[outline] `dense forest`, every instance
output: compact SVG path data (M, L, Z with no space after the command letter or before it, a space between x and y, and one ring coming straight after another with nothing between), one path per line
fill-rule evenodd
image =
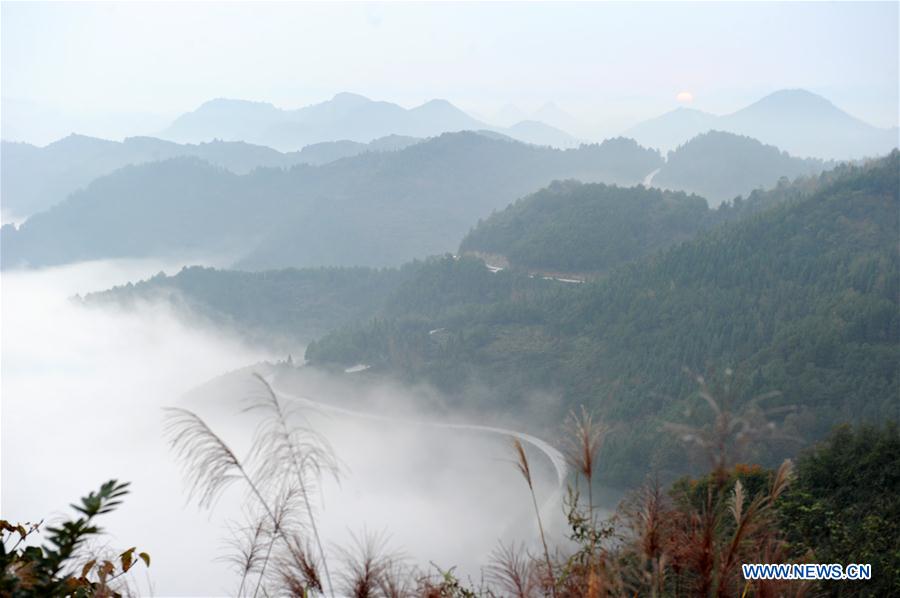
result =
M547 188L521 199L479 223L463 240L460 246L460 253L473 252L502 255L510 265L532 270L603 273L618 265L672 244L692 237L709 224L707 204L703 198L638 186L623 188L601 184L584 184L574 181L556 182Z
M740 219L777 204L805 197L846 170L846 164L820 174L821 162L796 160L749 139L722 133L709 133L679 149L695 156L689 172L682 169L684 155L664 166L653 182L671 167L701 188L714 176L734 181L733 172L742 171L737 180L757 180L711 209L703 197L641 186L624 188L606 184L583 184L576 181L557 182L545 189L520 199L478 223L461 242L460 252L487 255L501 264L536 272L566 273L585 278L597 278L617 266L691 238L726 222ZM758 150L767 155L771 151L781 158L747 174L746 165L757 159ZM733 151L720 150L716 138L733 145ZM790 178L799 173L816 173Z
M114 304L128 308L144 303L163 301L187 315L200 316L222 328L239 332L248 337L278 344L283 341L295 345L312 340L338 327L374 317L402 281L411 277L418 265L410 264L401 269L339 268L296 269L250 272L197 267L187 267L171 277L161 273L140 283L118 286L106 291L87 294L82 300L87 307Z
M127 167L99 179L46 212L35 215L19 228L5 227L1 233L3 267L25 264L35 266L114 257L168 256L173 257L234 256L235 264L244 269L314 266L394 266L418 257L454 250L462 236L477 218L559 178L634 184L662 162L659 154L622 138L564 151L467 133L446 134L395 152L371 152L318 166L302 165L287 169L258 169L242 177L191 157Z
M476 259L437 258L400 287L381 318L334 333L308 346L307 357L314 363L366 363L413 380L428 380L450 393L465 394L475 386L491 388L496 410L510 409L536 388L562 396L562 407L586 403L611 422L629 422L611 433L604 474L609 479L632 484L649 470L682 471L686 464L670 451L659 427L666 421L680 421L699 408L686 368L728 388L728 400L758 417L771 412L782 434L761 447L754 458L770 464L843 421L879 420L887 413L900 413L897 370L900 323L898 316L898 152L864 167L845 167L827 176L808 196L783 203L621 268L596 284L574 285L544 281L513 272L490 273Z
M693 237L720 224L750 216L775 205L805 198L852 168L846 165L816 177L799 179L765 192L754 191L748 198L726 203L715 210L709 210L702 198L640 187L626 188L601 184L585 184L570 180L553 182L549 187L520 200L480 222L462 242L460 252L500 253L515 267L529 271L563 272L577 270L593 279L615 267ZM241 331L305 341L357 320L386 314L393 290L429 265L415 260L404 265L399 273L396 269L343 268L270 270L257 272L190 267L171 277L160 274L147 281L126 285L84 297L87 304L115 301L125 304L163 299L174 306L201 314ZM410 297L416 290L410 283L401 293ZM446 297L456 297L453 287L445 289ZM531 281L537 288L546 284L542 281ZM317 292L328 298L327 302L316 297Z

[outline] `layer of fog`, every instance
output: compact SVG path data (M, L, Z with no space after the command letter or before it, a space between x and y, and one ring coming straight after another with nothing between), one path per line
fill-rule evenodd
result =
M8 224L18 227L26 220L26 218L10 211L3 207L0 207L0 226L4 226Z
M254 426L235 399L183 394L226 372L284 356L198 323L190 325L163 305L145 305L135 312L81 307L68 297L147 277L164 267L157 263L122 261L84 264L29 272L7 271L2 274L2 441L0 501L3 519L27 521L70 515L69 504L110 478L132 481L132 492L120 509L100 522L110 534L103 540L112 549L136 545L154 556L148 578L137 576L144 589L162 595L206 595L234 593L237 580L221 559L230 519L237 519L244 493L233 487L211 514L186 502L184 479L162 435L163 406L180 405L195 409L240 450L246 447ZM320 521L329 546L348 545L352 533L383 530L391 536L390 544L427 570L430 561L478 579L482 565L499 539L536 541L528 490L512 465L508 440L493 435L308 412L309 422L329 440L345 468L340 485L328 481L322 488ZM555 491L555 477L548 461L533 453L542 503ZM403 404L409 410L416 400L395 388L381 388L371 408L384 412L386 403ZM339 387L316 384L291 390L326 402L346 399L327 395Z

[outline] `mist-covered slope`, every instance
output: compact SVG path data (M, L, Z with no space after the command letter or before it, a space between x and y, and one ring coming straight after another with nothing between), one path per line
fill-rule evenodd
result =
M306 356L316 363L364 363L411 380L426 380L461 396L492 389L485 398L499 410L516 410L529 394L541 392L560 397L560 411L584 402L615 427L605 446L604 479L636 482L650 469L670 474L684 470L685 464L667 449L673 438L662 430L664 421L681 421L698 403L688 399L697 386L684 369L703 374L714 384L728 382L730 389L721 399L730 401L732 409L757 418L757 408L778 408L772 416L784 440L770 443L754 457L771 464L843 421L876 421L900 409L900 380L896 366L900 356L900 262L897 245L900 204L900 154L860 168L845 167L827 175L813 193L740 220L626 266L596 284L570 285L545 281L509 271L490 273L476 260L438 260L402 286L386 309L393 316L347 328L311 344ZM781 392L757 407L751 398L773 391Z
M339 140L363 142L390 135L430 137L448 132L487 129L503 133L524 142L557 147L575 147L579 142L569 134L543 123L521 123L510 128L493 127L470 116L446 100L432 100L409 110L391 102L375 101L357 94L340 93L327 101L293 110L283 110L267 103L227 99L217 99L205 103L193 111L180 116L160 135L164 138L191 142L206 141L215 138L246 141L286 150L294 150L310 144Z
M637 173L660 162L658 154L641 148L629 140L610 140L601 144L563 151L486 138L481 135L464 133L446 135L416 147L422 150L397 154L397 159L374 160L348 165L347 176L341 175L339 190L326 200L319 200L310 210L300 228L292 224L282 226L239 262L237 266L255 269L295 265L290 259L300 260L300 265L394 265L416 258L455 250L460 239L478 218L518 197L561 178L634 184L642 177ZM324 235L333 230L336 237L328 238Z
M658 148L666 152L699 135L713 129L718 125L719 117L713 114L694 109L681 107L633 126L626 130L623 135L637 140L646 146Z
M714 129L748 136L786 151L795 156L825 159L857 159L885 154L898 146L898 130L877 128L848 114L821 96L802 89L792 89L775 92L736 112L722 116L681 108L634 126L623 134L635 139L641 144L666 150L672 149L698 135Z
M446 134L396 152L368 153L315 167L303 164L287 170L262 169L240 176L195 159L178 159L124 168L92 183L49 211L35 215L17 230L6 226L1 233L3 266L57 264L97 258L164 256L232 256L240 267L254 269L290 266L396 265L417 257L454 250L460 239L479 217L557 179L571 178L633 185L662 163L658 153L621 139L564 151L495 139L473 133Z
M96 179L124 166L181 157L195 157L238 174L244 174L258 167L287 167L300 163L320 164L369 151L396 151L421 140L395 136L374 140L369 144L347 141L328 142L305 147L299 152L283 153L270 148L237 141L229 142L217 140L196 144L180 144L150 137L134 137L118 142L78 135L72 135L43 147L22 143L2 142L2 159L0 163L0 182L4 211L21 218L45 210Z
M88 306L116 305L127 308L162 301L177 309L182 314L214 322L220 328L237 331L254 340L263 341L270 347L282 341L294 345L312 340L337 328L354 322L367 320L376 314L402 281L411 276L415 265L399 269L339 268L293 269L259 272L249 272L197 267L184 268L175 275L167 276L163 272L147 280L85 295L83 303Z
M773 187L783 178L793 179L797 177L817 174L832 165L819 160L797 158L770 145L766 145L748 137L720 131L710 131L694 138L668 153L666 162L652 180L652 185L701 195L715 205L738 196L746 196L755 189L767 189Z
M499 265L506 264L533 272L555 273L582 278L595 278L620 265L690 238L717 225L803 195L819 184L815 178L827 164L817 160L798 159L749 138L721 132L711 132L699 136L668 155L668 160L652 178L653 188L624 188L600 184L583 184L573 181L558 183L522 199L480 221L461 242L460 251L482 254ZM722 209L710 209L707 198L717 207ZM678 189L680 191L663 191L657 187ZM801 182L789 182L801 176L806 178Z

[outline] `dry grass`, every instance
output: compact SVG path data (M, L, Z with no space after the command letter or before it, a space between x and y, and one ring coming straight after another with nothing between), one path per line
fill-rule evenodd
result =
M607 429L601 424L595 421L593 414L582 406L578 412L573 411L569 413L565 423L566 434L563 452L571 468L585 478L588 492L589 513L593 514L593 482L599 454Z
M505 596L516 598L530 598L536 595L540 586L533 558L525 551L524 546L508 545L501 543L491 554L490 563L487 567L487 578L494 588Z
M257 373L253 375L261 384L265 392L248 406L247 411L260 411L265 415L256 432L253 447L259 466L255 473L257 478L269 484L283 484L287 479L295 483L319 554L319 561L324 571L330 595L334 595L328 562L314 513L312 496L316 485L324 473L330 474L337 480L339 476L339 464L327 440L308 426L298 426L294 423L301 418L300 414L283 403L267 381Z
M556 583L553 564L550 555L543 524L538 505L529 461L522 442L517 438L513 438L512 441L514 454L516 458L515 465L522 475L526 482L530 492L545 558L547 581L552 594L555 598L557 595Z
M281 595L295 596L304 598L315 593L323 593L323 585L319 570L320 564L316 559L315 553L309 542L305 542L299 537L290 538L294 549L287 554L279 557L275 562L280 583Z
M404 583L401 579L404 559L402 555L388 549L388 537L383 534L371 534L365 531L362 536L354 536L351 549L338 548L344 567L340 574L340 587L342 595L354 598L390 598L401 595Z
M626 500L612 519L602 522L595 517L592 493L605 430L586 409L571 412L567 420L566 458L576 475L567 506L573 544L552 553L537 500L536 481L526 449L518 438L512 438L513 463L528 487L543 553L531 556L523 546L500 544L492 553L484 584L476 590L457 580L452 569L428 576L409 564L404 555L390 549L385 534L355 536L349 548L335 548L335 582L333 587L313 500L323 475L339 476L340 466L330 446L258 376L262 391L246 409L262 415L247 458L243 460L195 414L183 409L168 410L167 431L174 450L185 466L190 494L202 507L210 508L230 485L242 483L252 500L247 524L234 530L232 562L242 578L238 594L304 596L335 594L357 598L497 598L658 596L804 595L809 585L766 581L745 583L740 574L741 562L787 562L787 547L778 530L775 504L791 482L791 464L788 460L772 475L769 486L752 496L741 477L760 470L727 468L737 450L752 440L760 438L758 411L751 415L730 413L727 401L717 400L701 378L699 395L715 416L707 427L668 426L684 440L708 453L714 469L699 492L691 484L682 496L665 492L655 480ZM587 508L579 503L579 477L588 484Z
M258 516L255 523L240 529L233 535L231 543L235 553L231 561L242 574L239 595L251 590L254 596L274 588L291 593L304 586L307 591L321 591L323 584L318 574L319 566L324 572L328 592L333 594L326 553L322 544L313 506L314 496L321 478L326 473L338 478L339 466L331 448L323 438L308 426L298 424L302 416L284 404L262 376L256 376L265 391L253 398L246 411L260 413L261 417L247 457L242 459L196 414L188 410L175 408L167 410L166 431L175 454L182 462L188 484L188 493L202 508L211 508L228 487L238 482L243 483ZM316 547L316 558L312 557L308 545L297 540L310 535ZM248 582L251 575L257 576L255 583Z
M668 422L664 425L664 429L676 435L688 448L697 451L707 459L719 483L724 481L723 476L730 466L745 459L752 448L759 447L762 443L776 440L797 442L796 438L783 434L771 419L775 415L792 411L794 406L783 406L764 409L763 403L782 394L776 391L765 393L751 398L738 412L731 407L737 402L734 390L731 385L733 373L727 368L715 391L705 377L686 370L694 379L698 386L697 395L710 410L714 419L706 424L696 425Z
M196 499L201 507L209 508L229 485L241 479L246 480L258 496L258 490L250 478L241 462L224 440L214 433L198 415L188 410L179 408L168 408L166 420L166 431L175 454L182 462L188 484L188 496Z

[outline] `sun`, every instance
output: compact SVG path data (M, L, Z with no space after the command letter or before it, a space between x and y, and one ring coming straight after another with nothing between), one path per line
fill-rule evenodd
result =
M685 104L689 104L693 102L694 96L692 92L688 91L682 91L677 94L675 99L680 103Z

